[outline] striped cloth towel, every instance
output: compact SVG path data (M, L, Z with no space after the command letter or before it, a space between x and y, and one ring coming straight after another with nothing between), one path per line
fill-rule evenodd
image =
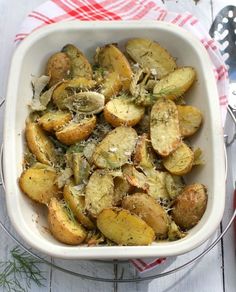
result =
M28 36L32 32L44 26L63 21L80 20L84 21L105 20L156 20L168 22L175 24L186 29L198 38L206 48L212 62L212 67L214 71L218 89L219 97L219 103L222 110L222 120L224 124L226 114L228 83L228 78L227 69L218 48L218 44L209 36L207 31L201 24L197 18L187 12L181 14L168 11L162 7L158 6L155 0L104 0L50 0L45 2L28 14L19 31L15 38L16 43L18 43ZM140 273L147 272L165 262L165 258L137 259L131 261Z

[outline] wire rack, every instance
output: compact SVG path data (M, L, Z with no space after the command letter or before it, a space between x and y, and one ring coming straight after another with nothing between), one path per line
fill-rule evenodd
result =
M201 259L219 243L230 227L236 216L236 210L234 210L232 216L223 231L219 234L215 240L210 239L204 250L199 252L198 254L179 266L171 268L171 264L175 261L175 257L168 258L166 262L158 267L153 271L141 276L128 261L111 260L111 261L74 261L73 268L67 266L68 261L57 261L57 263L52 259L39 254L38 252L33 250L13 233L10 222L7 220L5 197L1 198L0 211L0 226L13 241L25 251L45 264L57 270L83 279L102 282L119 283L138 282L156 279L170 275L186 268L192 265ZM0 176L1 178L0 185L5 191L4 180L4 176L2 164L3 156L3 147L1 147L0 158ZM104 268L104 264L110 270L116 271L113 277L108 277L98 273L100 272L101 264ZM226 147L230 147L236 138L235 136L230 141L226 135ZM84 270L77 267L83 267L86 262L87 267L86 271L80 272L75 270ZM117 272L119 266L127 267L126 269L122 269L119 276ZM4 103L4 99L0 103L0 108ZM129 271L129 273L123 274L124 270Z

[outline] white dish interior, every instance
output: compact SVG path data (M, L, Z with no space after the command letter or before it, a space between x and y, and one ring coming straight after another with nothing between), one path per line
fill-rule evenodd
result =
M209 58L202 44L194 37L184 30L173 25L157 21L105 22L82 22L72 21L48 26L35 32L20 44L13 57L10 71L6 105L4 132L4 167L7 207L9 216L14 227L23 239L34 248L52 256L64 258L82 259L128 258L158 256L169 256L183 254L197 247L209 238L216 229L223 215L225 196L225 174L223 136L217 90L214 76ZM150 246L102 246L98 247L76 246L69 246L61 243L54 239L46 229L47 225L47 208L35 204L20 191L18 184L18 179L22 171L22 164L24 149L24 135L25 121L29 112L27 106L30 102L32 97L31 79L32 75L39 76L43 73L47 59L53 53L60 50L66 43L72 43L76 45L91 59L97 46L101 46L107 43L117 42L122 46L128 39L134 37L143 37L155 40L167 49L177 60L178 65L185 65L192 66L196 69L198 77L196 83L188 93L186 99L188 104L197 106L204 113L204 122L202 128L192 139L192 144L199 147L203 150L205 163L204 167L196 167L187 178L187 182L199 182L205 184L208 190L208 202L206 211L200 222L189 233L185 238L177 241L156 243Z

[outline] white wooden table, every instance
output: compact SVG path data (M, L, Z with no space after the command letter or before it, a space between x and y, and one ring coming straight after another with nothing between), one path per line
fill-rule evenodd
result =
M180 271L166 277L144 282L119 284L97 282L85 280L61 272L46 265L40 266L46 273L45 287L38 288L37 286L32 285L30 291L53 291L57 292L72 291L145 291L153 292L160 291L164 291L219 292L231 292L236 291L236 265L235 250L236 244L233 229L231 227L223 240L198 262ZM17 32L21 23L27 14L35 7L44 2L44 0L0 0L0 97L5 97L9 67L12 53L14 48L13 43L14 36ZM188 0L155 0L160 6L165 5L169 10L182 12L187 10L193 14L209 29L214 17L221 8L227 5L232 4L236 5L236 0L202 0L198 1ZM162 271L175 268L193 258L207 247L218 235L229 219L232 214L233 208L232 200L233 184L233 180L236 179L236 142L228 150L229 164L230 169L227 184L227 192L226 207L222 225L211 239L201 247L187 254L180 256L174 261L167 263L166 266L161 267ZM113 265L101 263L96 265L93 276L97 274L107 277L120 276L122 272L131 277L136 276L133 267L126 264L120 264L113 269ZM12 239L2 230L0 230L0 261L6 260L9 256L9 252L15 245ZM86 273L87 270L91 270L91 263L84 261L77 266L77 272ZM65 267L75 267L76 263L68 261L57 260L48 258L48 260ZM235 129L229 117L226 124L226 129L232 134ZM5 219L6 226L17 236L12 229L6 214ZM4 204L4 194L1 189L0 198L0 204ZM2 139L2 124L1 122L0 132L0 142ZM4 113L2 108L0 114L1 121Z

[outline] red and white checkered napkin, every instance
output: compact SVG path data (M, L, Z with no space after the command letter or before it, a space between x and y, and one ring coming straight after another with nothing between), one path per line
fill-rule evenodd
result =
M148 0L89 0L49 0L38 7L29 14L23 23L18 34L16 36L15 41L18 43L26 37L33 31L47 25L62 21L75 20L92 21L97 20L144 20L158 20L172 23L184 28L196 36L204 45L212 61L212 66L215 73L219 96L219 101L222 111L222 121L225 121L227 101L228 79L227 70L218 49L218 45L208 34L208 33L196 18L188 12L181 14L170 12L157 5L154 1ZM140 259L130 260L133 264L141 273L154 268L164 262L166 258L156 258L152 259Z

